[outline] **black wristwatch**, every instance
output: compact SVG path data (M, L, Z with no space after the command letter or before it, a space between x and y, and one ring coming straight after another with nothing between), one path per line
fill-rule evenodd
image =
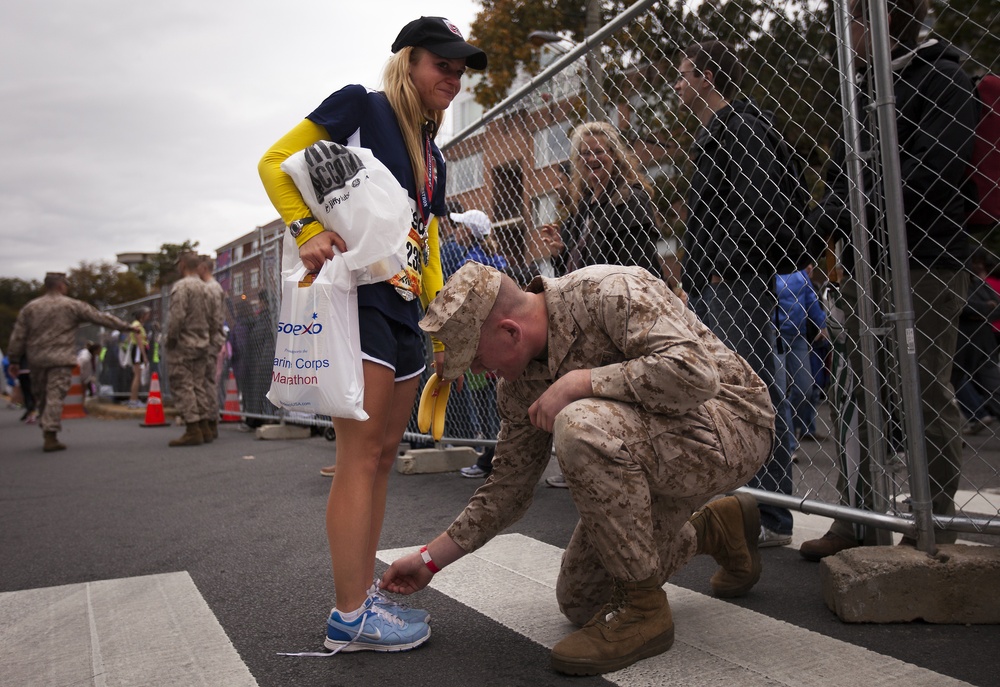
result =
M301 219L291 222L288 226L290 234L293 238L297 238L302 232L307 225L318 221L310 215Z

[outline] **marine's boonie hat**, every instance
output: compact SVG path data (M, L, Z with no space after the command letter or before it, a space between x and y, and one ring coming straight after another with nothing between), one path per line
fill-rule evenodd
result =
M392 45L391 50L393 54L408 46L424 48L439 56L451 59L465 58L467 67L483 71L487 65L487 54L480 49L466 42L461 32L454 23L442 17L426 17L422 16L403 27Z
M463 213L450 213L450 219L465 225L470 229L475 237L481 239L487 236L491 233L491 223L488 217L483 211L474 209Z
M470 261L466 263L453 274L430 304L424 317L419 324L421 328L442 342L446 348L442 373L445 379L451 380L456 379L469 369L478 347L482 327L496 300L501 284L501 273L494 268Z

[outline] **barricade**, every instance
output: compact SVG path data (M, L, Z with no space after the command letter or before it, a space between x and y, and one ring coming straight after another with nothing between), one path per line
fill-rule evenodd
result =
M154 427L167 426L170 424L166 422L159 382L158 373L153 372L151 377L149 393L147 401L145 421L139 424L144 427Z
M240 422L242 418L239 414L241 411L236 380L233 372L231 369L229 375L226 385L226 396L224 406L224 412L221 417L220 421L225 423Z
M71 380L71 386L63 405L62 419L75 419L84 418L87 416L85 411L80 367L78 365L73 368Z

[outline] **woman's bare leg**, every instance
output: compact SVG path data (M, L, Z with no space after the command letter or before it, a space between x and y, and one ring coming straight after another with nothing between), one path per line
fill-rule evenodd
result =
M337 466L327 503L326 522L336 590L336 607L342 611L351 613L364 603L374 573L374 557L383 520L388 476L400 440L411 412L419 377L396 384L393 369L366 360L363 364L365 385L364 407L370 418L364 422L338 418L334 420L337 442ZM392 459L387 458L390 442Z

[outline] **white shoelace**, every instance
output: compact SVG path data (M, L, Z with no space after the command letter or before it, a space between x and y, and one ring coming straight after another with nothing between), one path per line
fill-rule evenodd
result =
M374 606L374 598L371 606L363 611L359 617L361 621L355 634L349 641L339 646L334 650L322 652L278 652L278 655L286 656L305 657L328 657L333 656L352 644L359 638L364 628L365 622L365 614L370 613L374 613L385 621L392 623L398 627L402 627L405 625L404 621L383 608ZM376 596L370 593L370 597Z

